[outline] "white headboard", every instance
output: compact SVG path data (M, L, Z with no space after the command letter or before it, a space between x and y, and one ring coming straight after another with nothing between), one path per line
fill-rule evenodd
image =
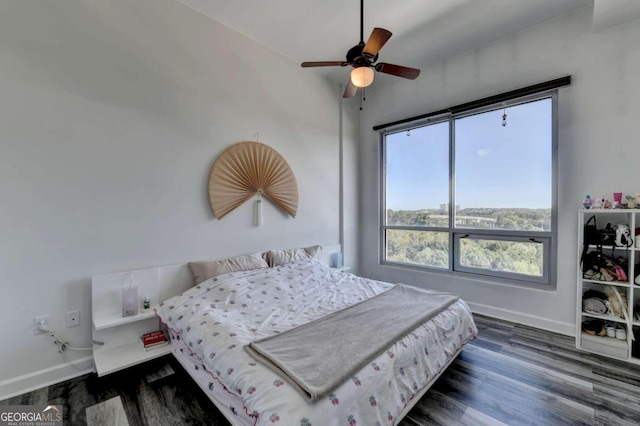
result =
M193 286L193 277L186 263L176 265L164 266L153 268L92 276L92 305L94 325L98 329L109 325L108 319L121 316L122 302L122 288L132 285L138 287L139 306L147 295L150 299L150 305L154 306L167 299L185 291ZM323 263L330 264L331 254L341 251L341 245L324 245L319 258Z

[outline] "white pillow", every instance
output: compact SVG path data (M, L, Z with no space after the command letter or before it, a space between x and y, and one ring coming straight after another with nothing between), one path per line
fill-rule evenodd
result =
M270 250L264 254L268 262L271 267L284 265L296 261L312 258L318 258L322 249L322 245L309 246L311 247L281 250Z
M230 257L225 259L209 261L195 262L188 263L190 269L194 277L194 284L198 284L208 279L225 273L264 268L268 268L269 266L262 256L262 252L249 255Z

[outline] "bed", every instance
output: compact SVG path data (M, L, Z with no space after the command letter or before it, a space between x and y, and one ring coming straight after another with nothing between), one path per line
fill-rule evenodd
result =
M156 313L168 328L174 355L208 396L233 425L395 425L407 413L458 354L464 345L476 336L477 331L467 304L461 300L456 301L389 347L325 396L312 403L308 402L287 380L252 357L244 346L252 342L282 333L375 297L390 290L394 285L338 271L315 259L304 259L274 267L225 273L206 280L181 294L165 301L157 307Z

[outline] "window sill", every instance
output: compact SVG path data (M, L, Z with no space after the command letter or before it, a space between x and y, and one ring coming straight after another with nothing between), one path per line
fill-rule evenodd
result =
M442 269L422 267L420 266L395 262L381 261L378 266L385 268L390 268L421 273L431 275L457 279L470 282L501 286L506 287L537 291L541 291L547 293L557 293L557 286L555 281L550 284L542 284L538 282L533 282L494 277L490 277L483 275L457 271L451 271Z

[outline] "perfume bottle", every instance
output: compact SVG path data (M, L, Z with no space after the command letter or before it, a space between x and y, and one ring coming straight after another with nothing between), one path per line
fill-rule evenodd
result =
M150 299L148 295L146 295L143 302L143 309L147 310L148 309L150 308Z

